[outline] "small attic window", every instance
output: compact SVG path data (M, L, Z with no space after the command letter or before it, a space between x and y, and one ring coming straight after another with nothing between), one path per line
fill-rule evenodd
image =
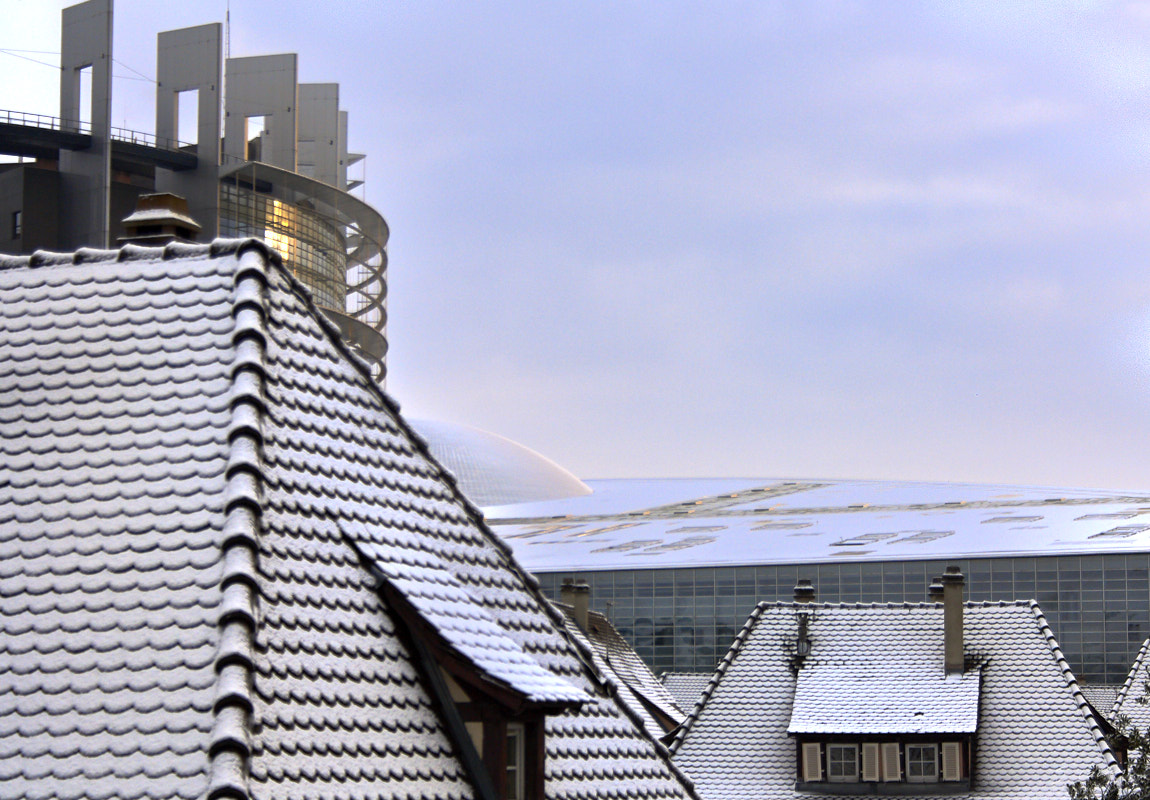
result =
M828 780L832 782L858 782L858 750L856 745L847 745L829 744L827 748L827 770Z
M981 524L993 524L998 523L1005 524L1023 522L1035 522L1040 521L1044 518L1038 514L1034 516L997 516L983 520Z
M936 744L908 744L906 748L906 778L909 783L932 783L938 781L938 749Z
M522 800L525 796L525 749L526 733L523 723L509 723L507 727L506 746L506 787L505 796L506 800Z

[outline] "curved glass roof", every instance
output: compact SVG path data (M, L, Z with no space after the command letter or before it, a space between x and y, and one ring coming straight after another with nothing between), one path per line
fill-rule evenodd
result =
M502 436L468 426L431 420L407 420L417 433L425 439L434 458L454 475L462 492L476 505L485 508L569 498L591 494L591 489L571 473L535 451Z

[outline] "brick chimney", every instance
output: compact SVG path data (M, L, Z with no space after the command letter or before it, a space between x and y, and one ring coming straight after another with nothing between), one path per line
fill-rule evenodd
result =
M561 602L571 607L573 619L582 631L588 631L588 618L590 594L590 586L582 581L577 583L571 578L565 578L561 587Z
M813 603L816 597L816 592L810 579L798 579L796 586L794 588L794 601L797 603Z
M928 590L928 597L930 602L942 604L944 600L944 585L940 576L935 576L930 583Z
M963 597L964 577L958 566L948 566L942 578L943 587L945 663L946 673L962 673L964 669L963 626Z

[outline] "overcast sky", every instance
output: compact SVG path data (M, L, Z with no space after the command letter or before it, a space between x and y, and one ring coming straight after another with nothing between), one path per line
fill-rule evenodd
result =
M353 149L366 153L366 197L390 222L389 389L409 415L472 424L530 445L585 478L641 476L892 477L1150 490L1150 3L904 3L350 2L231 0L232 55L298 51L301 82L339 82ZM225 1L117 0L114 123L153 131L152 86L131 70L154 77L156 32L224 19ZM59 50L59 0L0 0L0 49ZM0 52L0 108L58 114L57 72ZM53 53L24 55L57 64Z

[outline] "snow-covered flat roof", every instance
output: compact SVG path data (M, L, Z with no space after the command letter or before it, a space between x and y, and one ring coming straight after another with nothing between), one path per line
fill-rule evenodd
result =
M586 481L593 494L566 499L484 509L489 525L511 545L526 568L538 572L751 565L756 564L869 561L1140 552L1150 550L1150 493L1061 488L892 481L768 479L627 479Z

